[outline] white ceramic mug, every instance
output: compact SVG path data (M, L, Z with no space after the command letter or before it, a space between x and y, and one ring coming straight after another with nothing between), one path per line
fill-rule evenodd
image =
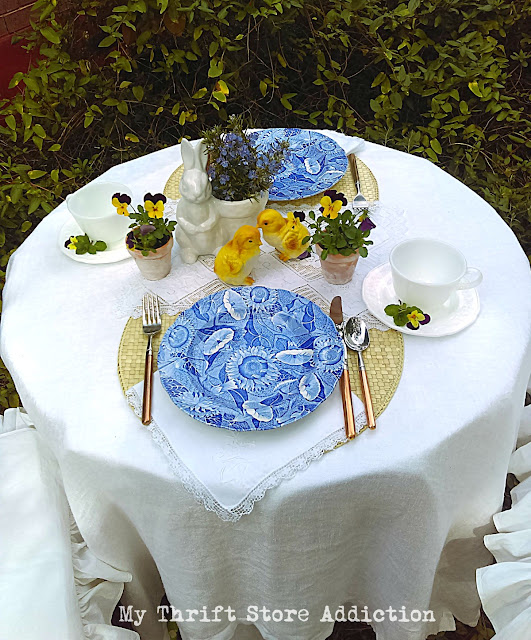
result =
M112 196L118 192L132 196L131 190L126 186L120 183L108 182L94 182L86 185L74 193L67 196L66 201L68 209L81 229L93 241L103 240L109 246L123 242L128 231L131 221L129 217L118 214L112 203Z
M468 267L464 255L457 249L451 245L431 238L415 238L401 242L392 249L390 256L390 262L394 288L398 298L410 305L417 305L421 310L431 313L440 309L448 302L457 290L472 288L480 284L483 276L480 270L472 267Z

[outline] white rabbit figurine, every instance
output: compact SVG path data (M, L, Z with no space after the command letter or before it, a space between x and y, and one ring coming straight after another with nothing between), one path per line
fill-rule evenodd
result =
M177 226L175 230L175 238L180 247L183 262L190 264L195 262L199 255L216 254L227 241L226 235L220 222L220 217L212 193L212 187L206 169L208 156L201 140L194 146L188 140L182 139L181 150L184 167L184 172L179 185L181 199L177 206L176 214Z

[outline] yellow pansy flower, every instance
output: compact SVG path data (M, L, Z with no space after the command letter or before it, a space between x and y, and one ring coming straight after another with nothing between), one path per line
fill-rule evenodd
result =
M113 206L117 208L117 213L120 215L129 216L128 206L131 202L131 198L126 194L115 193L112 198L112 202Z
M70 238L70 242L67 246L68 249L72 250L76 250L77 248L77 244L78 240L75 236L71 236Z
M331 219L335 219L338 215L339 211L343 205L342 200L337 200L333 201L328 195L325 195L320 201L322 215Z
M415 309L410 313L406 315L413 329L418 329L419 325L426 319L424 314L420 310Z
M166 201L166 197L162 194L158 193L154 195L147 193L144 198L144 207L150 218L162 218L164 211L164 205Z

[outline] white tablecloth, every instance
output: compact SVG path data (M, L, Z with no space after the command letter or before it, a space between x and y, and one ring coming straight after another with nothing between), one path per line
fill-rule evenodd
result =
M1 350L27 411L58 458L72 510L90 550L107 563L133 574L133 582L126 587L126 597L145 613L144 638L158 638L156 607L164 586L171 604L181 610L232 606L245 623L248 606L309 610L308 622L260 620L256 622L267 639L321 640L330 634L333 622L321 620L324 609L349 602L374 609L433 610L436 623L390 621L372 622L379 640L416 640L452 624L451 613L467 624L475 624L479 605L475 585L475 569L490 562L482 536L493 531L491 516L501 508L508 460L513 449L531 363L531 280L528 262L510 229L482 199L427 161L369 143L360 156L377 177L382 203L405 209L408 235L429 235L453 243L466 254L469 264L482 269L485 280L479 289L482 311L475 324L460 334L435 340L405 336L405 363L401 384L375 430L322 458L266 494L250 514L235 523L225 522L196 502L174 477L163 455L126 403L116 373L118 343L126 321L114 312L130 273L128 263L94 266L75 263L57 250L57 234L69 215L63 204L45 219L11 259L3 304ZM138 201L146 191L161 189L181 159L176 147L113 168L104 178L130 184ZM219 622L184 622L179 625L185 640L231 639L237 624L222 614ZM349 138L335 136L348 149Z

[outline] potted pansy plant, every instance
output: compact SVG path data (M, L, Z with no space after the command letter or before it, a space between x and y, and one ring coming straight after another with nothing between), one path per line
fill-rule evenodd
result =
M356 265L360 256L364 257L368 255L368 246L374 243L368 238L372 230L376 226L369 217L369 212L367 208L342 209L348 205L346 197L341 193L334 190L326 190L321 199L319 213L309 212L309 227L311 234L311 244L320 258L324 278L331 284L344 284L351 281L353 276Z
M212 194L216 203L216 208L232 235L242 224L256 225L258 214L264 209L268 199L268 190L281 166L290 144L286 141L271 144L267 149L260 149L255 145L256 133L246 133L241 116L231 116L226 124L217 125L202 134L203 140L208 156L207 172L212 185Z
M171 251L173 244L173 232L177 222L164 218L164 206L167 198L161 193L154 194L148 193L144 196L144 205L138 205L136 210L131 208L131 198L126 194L115 193L112 198L112 203L116 208L117 214L127 216L133 220L125 240L128 251L135 259L137 265L143 276L149 280L158 280L168 275L171 269Z

